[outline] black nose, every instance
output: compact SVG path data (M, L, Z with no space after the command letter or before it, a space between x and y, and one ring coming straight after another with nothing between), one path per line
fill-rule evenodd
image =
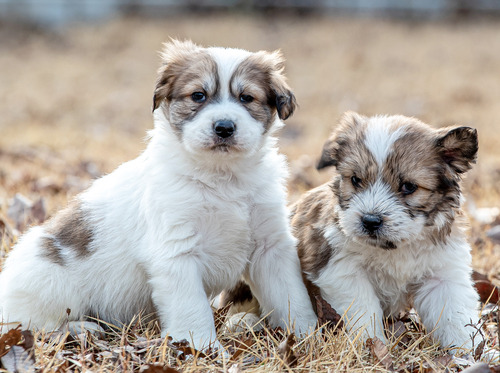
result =
M217 136L218 136L222 138L228 138L233 135L234 131L235 131L236 127L233 121L229 120L219 120L214 123L214 130Z
M379 229L382 226L383 222L381 217L376 215L371 214L367 214L362 217L362 222L363 226L368 232L373 233Z

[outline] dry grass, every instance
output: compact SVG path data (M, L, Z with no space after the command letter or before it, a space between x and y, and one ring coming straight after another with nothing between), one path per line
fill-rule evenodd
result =
M21 27L0 25L0 217L5 218L7 201L19 192L34 200L43 196L51 213L63 206L68 198L84 188L95 175L111 171L120 163L134 157L144 148L143 136L152 123L150 109L155 73L159 60L156 52L168 37L188 38L205 45L236 46L252 50L281 48L287 58L287 72L300 104L299 109L283 131L280 142L291 163L290 199L295 199L304 191L328 179L328 172L319 175L312 167L329 132L343 111L356 110L364 114L397 113L416 116L436 126L456 123L477 127L480 137L479 162L464 184L468 201L480 207L500 207L500 125L496 122L499 113L500 22L482 20L439 23L423 23L326 17L267 17L234 15L178 16L162 20L124 19L98 25L77 25L63 32L31 31ZM91 336L63 343L40 336L36 346L37 368L49 371L67 369L99 371L123 371L134 370L156 362L187 371L226 371L235 362L245 371L290 370L279 355L278 345L285 337L265 336L249 337L254 343L233 362L188 357L181 362L173 350L164 343L137 349L128 348L144 338L159 338L153 329L132 327L100 339ZM299 361L293 371L368 371L385 369L368 347L353 343L344 335L329 335L327 342L317 333L297 342L294 349ZM410 331L404 345L395 340L389 346L394 369L416 372L437 371L443 355L414 323L408 322ZM489 226L472 220L473 266L494 279L500 278L500 246L494 244L484 235ZM242 337L223 334L221 338L228 347ZM8 252L15 237L2 240L2 254ZM449 370L462 369L450 362ZM493 331L492 342L498 342Z

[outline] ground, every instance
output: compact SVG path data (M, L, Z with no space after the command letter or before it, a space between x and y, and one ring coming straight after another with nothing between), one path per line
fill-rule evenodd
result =
M417 117L436 127L457 124L478 128L480 142L478 162L464 184L465 206L471 218L474 268L496 281L500 274L500 248L486 236L487 230L500 221L484 221L485 208L500 207L500 124L496 121L500 110L500 22L489 19L459 19L439 21L409 21L310 15L245 15L239 14L181 15L151 20L138 18L118 19L100 24L73 25L64 29L49 30L11 24L0 24L0 220L15 228L16 223L7 217L8 203L18 192L34 201L42 198L48 216L63 207L68 199L86 187L92 178L112 170L121 163L138 155L145 145L145 133L152 125L151 106L161 43L172 37L191 40L204 45L216 45L258 50L281 49L287 59L286 72L300 106L280 135L280 147L288 157L292 171L289 188L291 202L307 189L329 179L330 171L319 173L313 168L324 141L344 110L354 110L366 115L398 113ZM37 342L37 368L53 370L60 364L78 370L137 369L147 363L162 362L181 369L223 371L233 364L190 358L185 363L176 360L166 344L143 347L137 362L126 349L146 337L157 338L144 332L130 332L106 338L106 346L97 347L103 341L68 342L67 349ZM298 370L350 370L390 369L390 365L383 364L372 346L354 347L344 338L331 336L326 343L316 334L294 346L299 358ZM412 345L401 348L396 340L389 346L395 370L430 371L441 354L429 341L412 329ZM259 336L249 352L241 354L245 364L235 367L251 371L285 368L276 347L283 337ZM3 239L2 256L8 251L18 232L14 231ZM460 370L462 366L450 362L450 369ZM256 356L254 363L248 363L248 356ZM95 357L87 361L85 351Z

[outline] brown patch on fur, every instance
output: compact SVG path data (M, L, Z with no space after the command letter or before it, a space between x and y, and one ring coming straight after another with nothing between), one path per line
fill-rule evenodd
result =
M343 114L338 124L324 145L320 159L317 165L317 170L331 166L336 166L342 158L344 152L347 144L354 142L364 147L364 140L363 129L366 125L367 118L351 111L350 111Z
M478 143L477 132L475 129L468 127L458 127L452 128L448 127L440 130L440 134L444 134L444 136L439 137L436 143L439 153L443 160L456 172L460 174L468 171L473 163L475 163L478 149Z
M220 296L219 303L219 307L225 307L232 303L232 304L248 302L252 301L254 297L249 286L244 281L238 281L238 283L231 289L223 291Z
M452 226L456 216L460 211L460 174L470 168L470 163L474 162L477 149L477 138L475 130L459 128L462 133L457 135L457 129L434 130L429 126L413 118L400 117L400 125L408 126L407 132L394 142L392 151L389 155L382 171L384 180L407 208L407 213L413 217L419 214L423 214L427 220L426 225L431 226L435 224L435 220L438 215L446 222L428 237L433 243L444 242L451 232ZM405 196L400 192L402 184L408 181L419 186L414 193ZM460 160L443 158L443 154L451 154L445 150L452 148ZM454 139L449 139L441 135L445 131ZM457 151L462 140L463 151ZM460 139L457 143L453 142Z
M193 119L196 114L211 101L216 100L219 88L219 80L216 62L205 49L197 46L189 41L182 42L174 40L166 44L162 55L163 63L158 72L158 77L153 100L153 111L159 107L165 102L163 109L173 129L179 134L184 123ZM200 103L193 101L191 95L195 92L201 92L206 94L206 100Z
M55 241L57 241L53 238L49 237L42 237L40 240L40 244L43 254L44 257L48 259L52 262L63 266L64 262L60 252L60 248L56 246Z
M295 236L298 240L297 248L301 266L303 281L305 285L315 312L317 315L317 299L321 297L321 291L313 282L318 276L320 272L328 263L338 248L331 246L324 235L325 228L338 223L335 211L335 207L338 203L338 199L334 193L334 182L330 182L322 185L312 190L292 206L293 216L291 222Z
M315 278L319 273L328 263L336 248L332 248L324 236L324 229L330 225L336 225L336 217L334 212L334 208L337 203L337 199L334 194L331 187L331 183L327 183L309 192L300 200L294 205L295 213L291 222L295 237L299 240L297 248L302 270L303 272L307 273L309 278Z
M264 123L266 132L274 120L274 116L277 111L279 118L284 120L291 116L296 106L296 100L294 95L288 86L285 78L283 74L284 66L284 60L282 56L279 52L268 53L262 50L251 55L243 61L239 65L231 78L230 85L233 96L238 100L241 94L253 96L254 98L253 102L243 104L253 118L260 122Z
M338 174L334 183L332 186L341 208L345 210L353 194L364 188L376 180L378 172L378 166L372 154L367 148L365 144L365 131L367 124L367 118L353 112L347 112L342 117L339 124L325 144L323 150L320 161L317 167L319 169L333 165L336 166ZM359 187L355 188L350 180L354 176L361 180Z
M389 185L394 193L405 207L405 212L413 219L419 215L424 215L427 226L434 226L437 217L445 222L428 237L432 242L444 241L450 233L454 220L460 209L460 185L461 173L467 171L475 160L477 149L477 135L474 129L464 127L435 130L426 124L416 119L403 116L392 116L390 126L393 131L401 127L407 128L400 138L395 141L384 165L381 170L383 181ZM318 168L335 165L339 174L332 185L340 207L344 210L348 208L351 197L376 180L379 171L378 166L365 144L365 130L369 119L349 111L342 118L336 129L325 144ZM408 196L401 193L401 186L406 182L415 183L419 188ZM349 178L354 175L361 180L359 187L354 187Z
M88 247L92 239L92 232L85 218L85 214L82 210L79 202L75 199L64 209L47 222L45 226L45 230L48 235L42 238L41 246L44 251L43 255L53 262L62 265L64 261L60 251L61 247L72 249L77 257L84 257L89 255Z

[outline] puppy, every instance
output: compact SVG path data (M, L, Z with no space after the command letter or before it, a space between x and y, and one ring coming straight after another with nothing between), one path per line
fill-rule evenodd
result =
M332 181L308 192L293 208L292 226L299 241L298 248L302 269L306 275L309 289L318 288L322 296L341 314L345 314L352 328L365 327L366 333L384 340L383 316L395 315L410 306L415 308L427 330L444 346L454 346L469 349L473 347L473 336L478 331L470 325L478 322L478 297L471 280L471 256L465 233L466 223L461 207L462 199L460 184L462 176L475 162L478 145L476 130L468 127L450 127L436 130L416 119L402 116L385 116L365 117L349 111L344 117L325 145L318 168L335 166L337 172Z
M0 297L3 321L41 329L54 330L65 320L78 321L90 316L115 324L128 323L138 314L155 314L160 321L162 334L191 341L196 348L203 348L217 340L214 322L208 298L233 285L243 276L273 324L283 326L294 319L296 329L306 333L317 321L301 276L295 241L289 226L285 186L287 167L285 158L277 152L275 133L294 110L297 103L283 76L283 59L279 52L249 52L237 49L203 48L190 42L173 41L165 45L153 100L154 126L148 146L140 156L98 180L44 225L32 228L20 240L7 259L0 277Z
M351 330L363 329L366 336L384 338L383 317L394 315L410 307L415 307L424 325L443 345L472 349L475 329L471 324L478 322L478 297L471 280L471 256L465 233L466 223L461 207L462 198L460 184L462 176L475 161L478 146L476 130L468 127L447 128L436 130L416 119L402 116L379 116L368 118L348 111L325 145L318 167L336 166L337 172L332 181L310 191L292 206L291 222L298 244L298 251L305 282L312 300L320 294L337 312L344 316ZM224 293L223 299L228 303L255 305L250 302L249 289L240 286ZM235 324L238 320L230 320L229 325Z

